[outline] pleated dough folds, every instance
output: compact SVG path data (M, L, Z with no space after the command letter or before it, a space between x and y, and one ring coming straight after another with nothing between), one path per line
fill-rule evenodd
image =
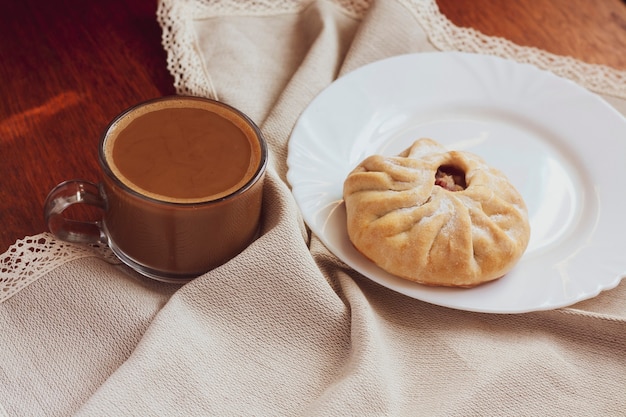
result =
M462 287L470 287L502 277L516 264L526 249L530 236L527 208L520 194L510 183L503 173L489 166L478 156L468 152L450 151L431 139L420 139L396 157L370 156L355 168L345 180L343 193L347 212L347 228L350 239L358 251L385 270L399 277L427 285ZM450 167L464 174L464 188L454 192L435 184L437 169Z

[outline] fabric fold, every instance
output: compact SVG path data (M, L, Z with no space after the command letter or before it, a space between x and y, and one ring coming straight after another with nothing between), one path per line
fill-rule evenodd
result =
M270 147L261 236L249 247L228 263L181 287L164 285L136 277L91 255L75 258L45 274L0 305L0 350L6 357L0 367L0 409L11 415L149 416L266 415L419 415L442 416L495 415L621 415L626 406L623 388L626 384L626 295L625 284L569 308L515 315L470 313L432 305L389 290L355 272L334 255L305 226L286 179L289 136L297 119L313 98L336 79L368 63L394 55L471 47L478 53L484 36L449 26L433 0L323 0L283 2L160 0L158 18L164 33L163 42L178 92L217 98L244 111L261 127ZM620 111L626 112L621 72L615 71L604 87L617 84L608 100ZM535 56L534 62L545 62L541 51L518 47L506 55L506 41L489 39L485 45L505 45L501 52L511 59L521 51ZM589 67L575 63L583 79ZM569 66L572 61L549 58Z

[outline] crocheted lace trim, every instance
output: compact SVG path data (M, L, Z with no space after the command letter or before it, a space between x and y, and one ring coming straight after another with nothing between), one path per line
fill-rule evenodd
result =
M503 38L484 35L475 29L456 26L440 12L435 0L398 0L412 13L427 33L432 44L441 51L458 51L493 55L525 63L532 64L539 68L550 71L562 77L570 79L594 92L622 98L626 98L626 72L606 66L586 63L573 58L552 54L537 48L520 46ZM179 94L193 94L218 98L210 78L206 73L196 49L192 25L188 25L188 21L222 15L266 15L278 13L295 12L310 4L310 0L298 1L255 0L253 3L246 0L188 0L184 1L162 0L157 11L157 18L163 30L162 42L167 54L167 65L170 72L174 77L174 86ZM355 18L362 18L370 6L372 0L334 0L333 2Z
M43 233L38 235L19 240L10 247L4 254L0 255L0 303L8 299L39 278L61 265L74 260L87 257L96 257L104 260L112 264L120 264L120 262L106 245L78 245L58 240L48 233Z
M532 47L524 47L500 37L487 36L472 28L457 27L440 12L435 0L398 0L412 11L428 35L431 42L435 47L443 51L458 51L493 55L514 60L518 62L531 64L539 68L550 71L559 76L570 79L592 91L621 98L626 98L626 71L622 71L606 66L586 63L571 57L557 55Z
M605 66L589 64L572 58L555 55L535 48L519 46L503 38L487 36L473 29L457 27L440 12L435 0L398 0L412 13L427 33L432 44L441 51L459 51L494 55L534 65L563 77L568 78L597 93L626 98L626 71L621 71ZM167 68L174 77L174 84L178 94L190 94L218 98L210 77L205 71L196 49L192 25L188 24L192 20L222 15L267 15L289 12L296 12L306 7L311 1L241 0L161 0L157 12L157 19L162 29L162 42L167 54ZM65 263L84 257L99 257L111 262L117 262L111 252L105 247L75 245L57 240L47 232L19 240L0 256L0 303L9 298L45 274ZM373 0L331 0L346 13L356 18L363 18Z

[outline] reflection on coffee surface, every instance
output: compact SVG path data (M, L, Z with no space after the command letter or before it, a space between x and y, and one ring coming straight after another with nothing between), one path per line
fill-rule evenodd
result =
M110 129L105 152L108 163L119 179L129 187L140 193L159 200L177 202L197 202L213 200L230 194L245 185L254 175L259 165L261 150L252 128L242 120L225 111L221 107L199 101L191 106L187 101L182 108L175 100L147 106L141 114L133 113L133 117L123 117Z

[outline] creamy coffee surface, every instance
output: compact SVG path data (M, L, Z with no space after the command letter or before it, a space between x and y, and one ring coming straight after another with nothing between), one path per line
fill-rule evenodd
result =
M105 157L114 174L131 189L155 199L173 202L197 202L214 200L232 193L247 183L254 175L260 163L260 148L254 129L237 115L218 105L189 101L164 101L151 104L120 119L108 132L105 150Z

